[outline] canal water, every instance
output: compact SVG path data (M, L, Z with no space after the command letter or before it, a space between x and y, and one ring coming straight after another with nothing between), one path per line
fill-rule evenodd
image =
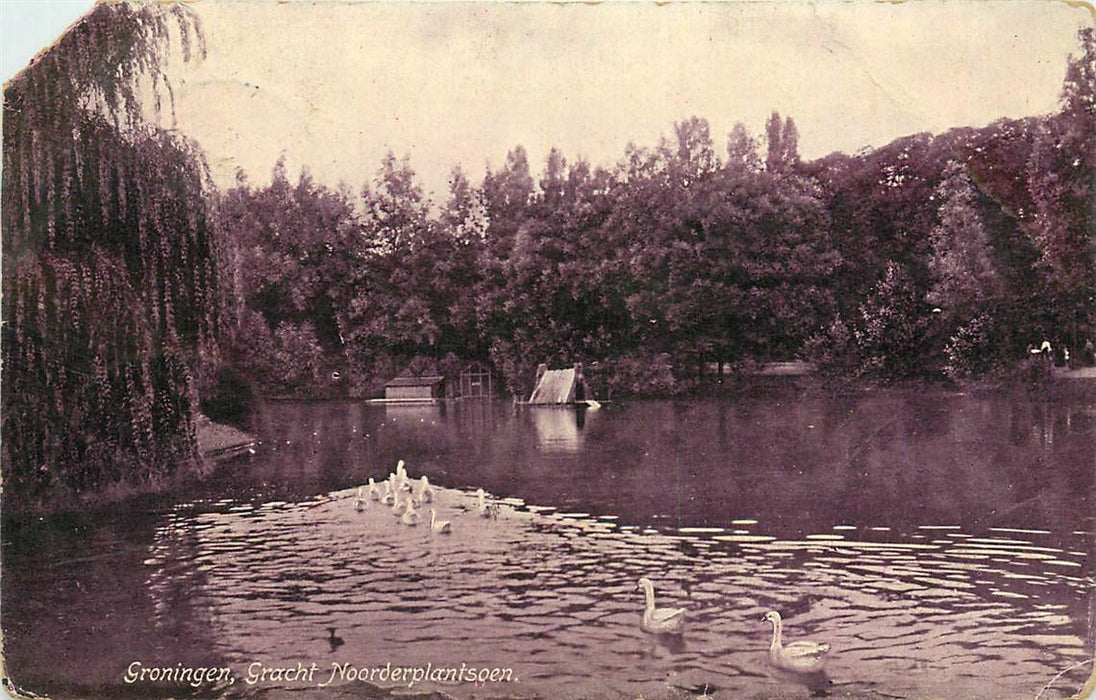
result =
M1093 670L1095 413L1092 407L928 392L834 398L794 396L613 403L596 410L521 408L500 402L399 407L340 402L266 405L255 419L256 453L228 463L188 492L138 499L107 510L4 524L2 622L6 671L18 688L63 697L373 697L438 693L457 698L790 698L818 696L866 698L1063 698L1078 691ZM379 503L355 510L357 485L392 472L398 459L436 486L440 516L453 522L449 536L401 524ZM783 615L786 641L812 640L831 644L825 676L804 677L776 670L768 663L768 609ZM640 576L653 580L659 605L688 608L682 637L656 637L640 631ZM473 491L484 488L498 517L480 517ZM207 683L179 681L184 670L211 669Z

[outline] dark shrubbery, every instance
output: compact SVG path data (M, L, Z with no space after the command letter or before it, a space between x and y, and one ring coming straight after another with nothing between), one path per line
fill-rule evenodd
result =
M201 392L201 411L213 421L231 424L244 427L258 399L252 383L244 373L231 366L221 366L215 373L209 386Z

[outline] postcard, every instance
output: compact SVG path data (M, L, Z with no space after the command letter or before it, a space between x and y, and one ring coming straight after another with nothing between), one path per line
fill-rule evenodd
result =
M13 698L540 698L546 700L729 700L733 698L1068 698L1093 692L1096 273L1096 29L1089 5L1024 1L881 3L296 2L208 0L181 3L124 1L85 6L4 78L1 615L3 689Z

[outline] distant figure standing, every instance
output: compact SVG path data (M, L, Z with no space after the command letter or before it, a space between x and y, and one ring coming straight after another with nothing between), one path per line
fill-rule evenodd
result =
M1082 363L1087 366L1091 366L1096 364L1096 350L1094 347L1092 339L1088 339L1085 343L1082 355Z
M1055 364L1052 347L1049 341L1044 339L1039 349L1044 370L1045 376L1045 380L1049 385L1053 381Z

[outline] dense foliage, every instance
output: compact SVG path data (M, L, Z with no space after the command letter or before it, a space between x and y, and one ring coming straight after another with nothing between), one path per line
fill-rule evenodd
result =
M884 381L923 378L977 378L1009 371L1044 341L1077 354L1094 331L1093 221L1095 47L1090 29L1080 33L1082 54L1070 61L1058 114L902 138L880 149L801 162L795 121L774 112L760 141L736 124L720 157L706 121L696 116L681 122L653 148L629 147L612 169L598 168L552 149L538 178L520 145L476 187L458 168L447 203L427 201L408 162L389 155L360 195L316 187L304 173L296 189L289 186L280 163L268 188L241 185L225 195L229 241L244 253L237 266L248 345L236 357L268 391L301 395L378 391L380 381L414 365L455 375L463 362L486 361L519 396L529 391L538 363L558 366L581 361L600 390L668 395L696 388L712 370L796 358L815 361L826 373Z
M6 490L34 499L46 492L79 492L111 482L156 479L195 457L195 375L201 350L214 351L217 303L213 224L204 193L208 179L196 148L175 134L149 125L146 94L171 96L161 73L160 49L175 42L185 55L202 50L202 38L189 12L181 6L101 3L52 48L10 82L5 89L3 147L3 460ZM164 106L157 97L154 113Z

